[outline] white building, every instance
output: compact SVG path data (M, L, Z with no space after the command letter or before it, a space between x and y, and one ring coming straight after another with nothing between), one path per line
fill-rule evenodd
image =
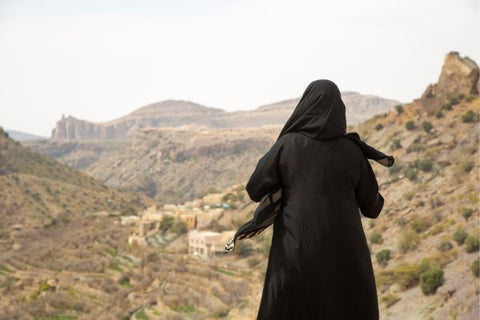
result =
M188 235L189 241L189 253L195 255L201 256L205 258L212 257L218 254L225 252L225 245L227 241L231 239L236 231L225 231L221 233L210 231L205 231L191 230Z

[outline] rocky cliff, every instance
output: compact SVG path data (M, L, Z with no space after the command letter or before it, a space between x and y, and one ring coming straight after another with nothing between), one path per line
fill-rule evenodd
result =
M57 141L64 140L68 141L91 140L98 139L102 140L109 139L119 139L127 137L130 133L138 129L152 127L159 127L174 126L186 124L195 124L213 126L217 125L215 118L216 115L225 113L224 110L202 106L191 102L168 100L161 102L152 104L141 108L123 117L112 121L100 123L95 123L84 120L78 119L72 116L64 117L58 121L55 128L52 132L52 140Z
M420 98L415 101L421 104L430 115L440 106L453 103L463 96L467 95L478 94L480 90L479 77L479 68L476 62L467 57L461 57L458 52L451 52L446 55L443 67L437 83L428 86Z

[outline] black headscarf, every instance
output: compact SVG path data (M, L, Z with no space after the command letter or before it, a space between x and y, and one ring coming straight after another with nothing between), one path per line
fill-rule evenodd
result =
M340 136L346 135L346 109L339 90L335 83L329 80L322 79L314 81L308 85L295 109L285 124L278 137L277 140L282 136L288 132L299 132L312 138L326 140Z
M330 80L324 79L311 82L305 90L298 104L282 129L277 139L289 132L298 132L314 139L327 140L344 136L355 142L361 149L367 158L374 160L387 167L392 166L394 162L394 158L385 154L362 141L358 133L354 132L346 133L346 108L341 98L341 94L336 84Z

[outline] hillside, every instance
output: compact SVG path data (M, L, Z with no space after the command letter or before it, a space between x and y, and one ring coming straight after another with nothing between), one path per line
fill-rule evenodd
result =
M454 52L446 56L439 83L428 87L427 92L440 85L447 75L453 76L451 82L443 82L444 90L426 95L391 112L373 118L351 129L357 130L373 145L391 151L398 161L388 172L382 168L374 167L386 200L383 216L365 225L375 266L377 284L383 305L382 315L386 319L477 319L479 312L479 281L472 271L474 264L479 262L478 246L479 226L479 123L478 66L471 67L471 61L461 58ZM429 263L432 268L443 269L444 282L434 294L424 295L419 284L422 271ZM458 79L465 81L463 86L456 86ZM379 265L378 260L384 261L385 266Z
M127 141L113 140L107 144L98 141L61 143L55 142L39 143L34 147L37 151L57 157L67 164L82 170L108 186L125 188L129 190L142 192L156 199L159 203L182 202L198 197L209 191L222 190L236 182L245 180L257 160L267 149L278 133L278 126L273 127L237 129L213 129L195 126L173 128L143 129L138 131Z
M228 112L218 108L206 107L189 101L169 100L151 104L140 108L123 117L110 121L99 123L95 123L79 119L72 116L64 117L58 121L52 133L51 141L70 141L124 139L135 133L138 129L172 127L186 125L195 125L206 126L210 128L235 128L256 127L264 125L279 125L285 122L298 101L297 98L284 101L267 106L263 106L253 110ZM399 102L370 95L364 95L352 92L345 92L343 97L347 108L347 118L350 123L357 123L365 120L375 115L392 109Z
M32 227L44 224L51 224L60 216L68 217L69 213L81 213L105 210L112 211L120 211L128 207L139 207L152 203L152 200L142 195L118 191L108 188L86 174L74 170L48 157L36 153L13 140L0 127L0 190L3 190L0 194L0 234L4 237L11 225L16 224Z

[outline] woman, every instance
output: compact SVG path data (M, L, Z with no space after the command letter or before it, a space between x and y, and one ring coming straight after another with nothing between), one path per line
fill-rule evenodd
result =
M275 217L272 241L262 296L257 320L311 320L315 319L336 320L378 320L379 314L376 287L370 255L359 212L370 218L376 218L382 210L384 199L378 191L378 185L373 170L362 149L351 139L347 138L346 127L345 106L337 86L329 80L317 80L310 84L272 147L259 161L246 186L249 197L257 203L266 194L281 187L283 196L282 212ZM377 150L361 142L371 150Z

